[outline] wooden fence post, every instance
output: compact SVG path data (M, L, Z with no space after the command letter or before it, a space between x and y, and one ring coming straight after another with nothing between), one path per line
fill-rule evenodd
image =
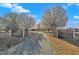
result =
M56 29L57 31L57 35L56 33L58 39L58 28Z
M75 39L75 29L73 29L73 39Z

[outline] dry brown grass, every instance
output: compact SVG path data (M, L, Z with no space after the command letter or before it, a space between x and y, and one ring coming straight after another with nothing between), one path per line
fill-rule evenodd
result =
M49 38L47 39L50 40L52 44L52 49L56 50L55 51L55 54L66 55L78 55L79 53L79 47L76 46L69 43L58 38L54 37L49 34L47 34L45 35Z

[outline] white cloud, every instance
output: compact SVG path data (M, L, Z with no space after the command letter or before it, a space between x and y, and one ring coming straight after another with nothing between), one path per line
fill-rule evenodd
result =
M66 5L62 5L63 8L65 9L69 8L69 7L74 5L74 3L67 3Z
M62 5L63 8L66 9L67 9L67 6L66 5Z
M71 6L76 5L74 6L79 6L79 3L68 3L67 6Z
M79 3L77 3L76 6L79 6Z
M13 8L14 7L18 6L18 4L12 4Z
M29 14L30 10L28 10L24 8L22 8L24 7L17 4L6 3L2 3L1 2L0 7L3 7L10 8L12 12L28 12Z
M79 6L79 3L71 3L67 4L67 6L71 6L76 5L74 6Z
M79 16L73 16L74 19L79 19Z
M1 7L12 8L12 4L10 3L1 3L0 5Z
M37 17L37 15L33 15L29 14L30 17L35 17L33 18Z
M21 6L15 5L17 6L14 6L11 10L14 12L31 12L29 10L25 9Z
M71 6L75 4L73 3L68 3L67 6Z
M34 15L32 15L33 18L34 16L34 18L38 16Z

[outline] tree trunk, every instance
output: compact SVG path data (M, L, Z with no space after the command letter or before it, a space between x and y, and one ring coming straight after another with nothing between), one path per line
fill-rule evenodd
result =
M10 28L10 33L9 35L11 38L12 34L12 30Z
M23 39L25 36L25 30L23 30Z
M25 36L29 36L29 30L27 29L25 29Z
M56 27L52 27L54 28L51 28L52 34L55 36L57 36L57 31Z

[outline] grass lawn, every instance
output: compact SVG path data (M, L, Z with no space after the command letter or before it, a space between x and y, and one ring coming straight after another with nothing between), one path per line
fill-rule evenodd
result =
M64 55L75 55L79 54L79 47L76 46L69 43L58 38L51 36L53 35L47 34L46 35L49 41L51 41L52 45L53 46L51 46L53 50L54 48L54 52L55 54Z

